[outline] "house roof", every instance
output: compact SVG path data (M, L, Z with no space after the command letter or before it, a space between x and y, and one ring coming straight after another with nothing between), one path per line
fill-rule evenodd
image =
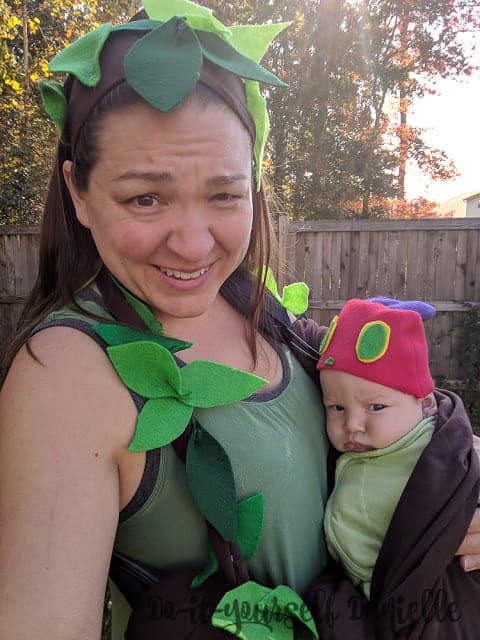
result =
M464 198L463 198L465 202L476 199L480 197L480 191L476 193L475 193Z

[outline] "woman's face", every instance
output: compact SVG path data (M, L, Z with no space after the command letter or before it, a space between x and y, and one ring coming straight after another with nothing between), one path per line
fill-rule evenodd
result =
M216 299L221 285L243 260L249 244L252 222L251 142L248 133L230 110L216 105L199 106L194 100L167 113L161 113L143 104L126 107L105 117L100 134L98 160L90 174L87 191L81 192L72 183L70 162L65 162L64 173L80 223L90 229L102 261L122 284L150 305L160 320L197 317L209 312Z

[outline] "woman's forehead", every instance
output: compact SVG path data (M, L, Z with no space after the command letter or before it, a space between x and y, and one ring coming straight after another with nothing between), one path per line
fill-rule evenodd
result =
M192 100L166 113L154 110L143 102L123 107L105 115L100 126L99 139L100 146L117 142L134 147L138 144L149 147L149 141L159 144L187 144L191 142L210 143L216 145L238 148L238 146L251 149L250 135L240 121L228 107L215 104L204 105Z
M162 171L166 173L173 171L169 167L169 159L182 158L184 162L201 156L210 163L227 166L225 171L220 171L219 175L250 173L252 158L252 146L249 134L239 120L229 109L216 105L199 105L194 102L181 106L167 113L161 113L143 104L137 104L122 108L105 116L99 132L99 161L128 166L140 162L142 166L136 167L137 171L150 172L149 165L156 165L161 161L163 165ZM129 168L122 171L132 174L133 169Z

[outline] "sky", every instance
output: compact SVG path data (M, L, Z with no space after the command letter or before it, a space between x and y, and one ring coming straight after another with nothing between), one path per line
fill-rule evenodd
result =
M412 105L408 120L411 124L425 129L424 139L432 145L445 151L454 162L460 175L456 178L445 182L432 181L410 167L406 178L406 193L408 200L420 196L439 203L468 192L480 192L480 71L475 76L460 80L450 79L440 80L437 85L438 95L426 96ZM480 53L477 52L478 64L480 64Z

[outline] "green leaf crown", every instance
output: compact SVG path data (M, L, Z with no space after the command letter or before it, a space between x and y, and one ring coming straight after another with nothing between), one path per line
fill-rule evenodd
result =
M264 149L270 126L265 97L260 92L259 82L277 86L288 86L259 63L272 40L291 23L285 22L275 24L226 26L214 17L211 10L186 0L144 0L144 7L149 19L136 21L117 26L107 23L88 33L57 54L49 64L50 71L57 73L71 73L86 87L95 87L101 79L100 55L106 41L112 33L128 30L145 31L145 35L136 41L124 58L125 77L129 85L155 109L166 112L178 105L192 92L200 77L203 60L207 59L217 65L244 79L247 106L255 125L254 156L257 189L260 189ZM63 138L65 130L67 103L62 86L57 82L41 81L39 86L46 111L57 126Z

